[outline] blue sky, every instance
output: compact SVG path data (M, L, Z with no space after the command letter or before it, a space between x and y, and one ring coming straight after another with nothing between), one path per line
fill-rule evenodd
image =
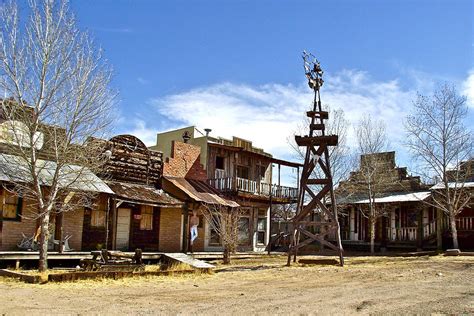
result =
M120 91L120 120L116 133L135 133L151 146L157 132L189 125L213 129L212 134L228 137L234 135L247 138L280 158L292 159L292 153L286 141L304 118L304 111L310 106L311 92L306 85L300 56L304 48L318 57L325 72L326 83L322 91L322 101L334 108L342 108L352 123L368 113L385 121L393 150L402 151L403 133L402 120L408 112L417 92L430 94L437 83L447 81L454 83L460 91L470 96L471 111L468 124L472 127L474 104L473 22L474 18L473 1L410 1L406 0L392 1L289 1L264 0L214 1L204 0L182 1L140 1L122 0L106 1L72 0L72 7L82 28L90 30L104 49L115 70L114 87ZM408 155L400 153L398 161L400 165L409 165Z

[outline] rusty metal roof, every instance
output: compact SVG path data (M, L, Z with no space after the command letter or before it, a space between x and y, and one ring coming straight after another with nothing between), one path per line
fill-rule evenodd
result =
M169 182L188 196L188 197L197 202L201 202L211 204L217 204L230 207L239 207L240 205L236 202L225 198L220 195L219 191L213 188L203 181L182 178L180 177L174 177L164 176L164 180Z
M165 207L181 207L183 203L179 200L171 196L162 190L157 189L151 186L140 184L135 184L129 183L108 181L107 184L118 197L130 202L141 204L148 204L156 206Z

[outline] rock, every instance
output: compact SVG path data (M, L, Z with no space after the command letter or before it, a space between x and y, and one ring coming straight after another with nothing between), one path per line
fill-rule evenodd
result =
M439 276L443 276L443 274L439 272L435 275Z
M458 249L448 249L445 251L445 255L448 256L456 256L461 254L461 251Z

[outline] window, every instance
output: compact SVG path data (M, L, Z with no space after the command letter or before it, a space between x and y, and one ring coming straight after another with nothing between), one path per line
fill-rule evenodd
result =
M224 167L224 157L216 156L216 161L215 168L218 169L222 170L226 169Z
M220 226L221 220L218 215L212 215L213 219L213 224L210 224L209 222L209 230L210 234L209 235L209 245L212 246L217 246L221 245L221 240L218 232L215 228L214 230L214 225L219 226Z
M260 177L261 181L262 180L265 178L266 168L267 167L263 166L259 165L261 166L257 166L257 173Z
M141 207L140 229L141 230L153 230L153 207L151 206L146 205Z
M106 223L106 216L108 203L106 198L99 198L97 202L95 209L91 210L91 226L94 227L105 227Z
M250 244L249 225L249 218L247 217L241 217L240 219L239 217L238 228L238 240L239 244L244 245L246 245Z
M266 223L266 218L258 218L257 227L257 243L260 244L265 244Z
M18 196L4 189L3 188L1 197L2 205L2 218L5 220L20 220L21 211L22 205L22 199Z
M249 179L249 168L244 166L237 166L237 177L245 179Z

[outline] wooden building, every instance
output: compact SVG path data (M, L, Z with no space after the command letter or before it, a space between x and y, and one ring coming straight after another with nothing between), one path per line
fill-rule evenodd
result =
M278 171L283 166L298 168L302 165L272 158L272 155L259 148L253 147L252 142L236 137L231 140L209 136L210 129L203 133L192 126L185 128L157 134L157 145L150 147L163 153L165 164L165 181L167 178L166 174L186 178L196 179L207 184L207 192L213 192L236 202L243 211L239 225L240 250L255 251L265 250L270 238L270 212L272 205L296 202L298 189L280 185L280 173L275 179L272 172L274 164ZM222 249L219 240L215 238L208 225L204 224L203 230L204 236L203 249L209 251ZM178 157L194 157L194 160L187 161ZM193 156L187 151L194 151Z
M0 113L0 203L1 207L0 214L0 251L27 250L34 238L38 238L38 228L40 224L37 202L31 198L18 195L14 185L21 183L27 184L31 178L28 161L16 155L19 147L27 150L32 147L29 141L28 128L23 121L9 120ZM58 250L60 239L66 239L70 249L81 250L82 242L82 230L84 215L84 208L77 208L62 212L52 211L50 219L50 235L49 248ZM60 188L67 188L71 192L63 192L67 197L60 202L66 205L68 200L74 200L80 192L87 192L102 199L113 193L107 185L90 170L76 164L64 164L60 170L65 174L74 175L75 178L69 180L65 177L61 178ZM63 133L63 130L45 125L41 125L39 130L35 135L36 140L33 145L39 157L36 163L37 170L36 175L42 184L42 189L47 194L52 181L52 176L57 168L53 153L53 149L48 146L53 142L48 138L52 129L59 134ZM18 106L13 100L0 100L3 106ZM25 106L24 113L28 114L28 108Z
M179 251L180 225L173 220L181 217L183 203L164 192L159 188L162 174L162 154L147 148L141 140L131 135L118 135L107 141L104 147L104 155L108 157L104 170L99 176L106 182L114 193L97 201L98 208L85 211L83 230L83 249L95 249L107 246L109 249L128 250L139 248L145 251Z
M383 210L383 215L377 218L375 233L376 244L381 248L397 248L428 249L437 247L441 236L444 248L449 247L450 243L448 221L446 215L432 206L430 202L431 196L436 187L423 184L419 177L408 176L406 168L397 167L395 163L395 151L361 156L361 164L364 159L377 159L384 167L377 170L378 176L384 179L375 196L374 201L377 208ZM346 248L356 247L361 248L368 245L369 239L369 222L366 213L369 202L367 187L361 179L361 169L351 173L347 181L341 182L336 190L337 201L340 212L341 237ZM460 215L457 221L460 235L464 242L460 241L460 245L470 248L469 238L462 238L474 232L474 219L472 209L468 206Z

